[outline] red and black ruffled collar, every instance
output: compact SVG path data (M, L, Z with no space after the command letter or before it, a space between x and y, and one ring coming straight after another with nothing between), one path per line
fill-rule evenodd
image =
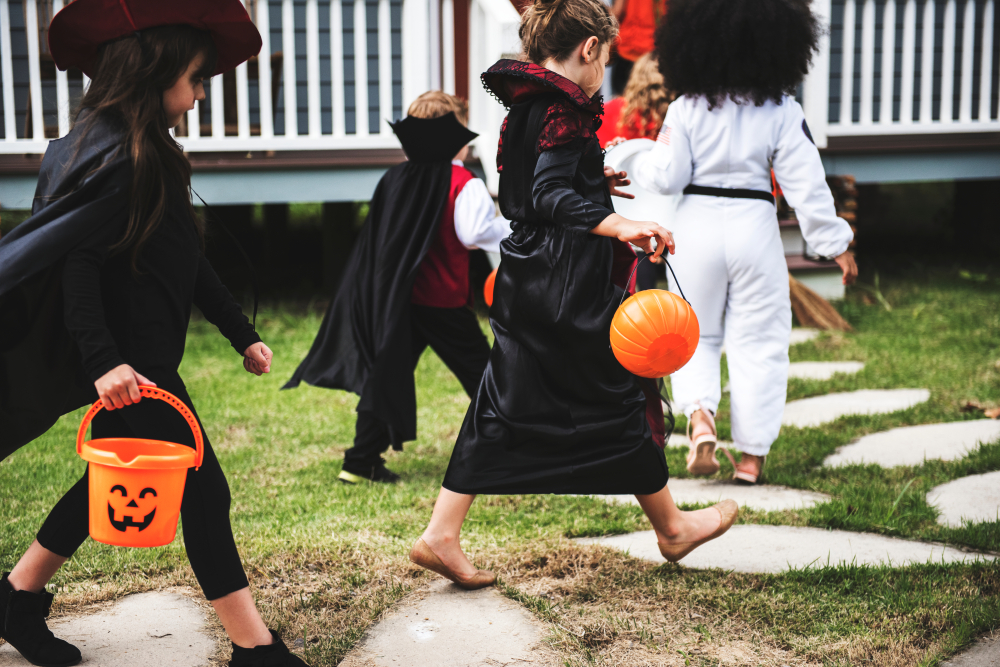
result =
M501 102L506 108L539 94L558 92L577 108L595 115L603 115L603 97L599 92L591 98L573 81L535 63L506 59L501 59L480 76L484 88Z

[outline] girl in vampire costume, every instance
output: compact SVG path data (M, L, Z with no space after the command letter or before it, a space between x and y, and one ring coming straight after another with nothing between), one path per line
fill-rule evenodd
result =
M346 452L340 480L351 484L366 481L393 483L399 476L386 468L381 455L391 444L395 450L416 437L416 404L413 371L423 351L430 346L453 371L470 397L478 386L489 355L489 346L473 311L469 276L470 248L498 252L498 243L510 233L509 222L495 213L495 206L484 183L461 164L476 134L466 129L467 103L441 91L429 91L413 102L405 119L392 125L409 160L387 171L374 192L368 220L352 252L342 280L311 350L285 388L295 387L303 381L316 386L352 391L360 395L354 445Z
M743 456L735 465L734 480L751 484L759 482L767 453L780 432L786 397L791 321L788 274L771 188L772 171L796 215L806 242L819 254L836 260L842 269L844 285L854 281L858 270L848 247L854 236L848 222L838 217L819 153L811 137L802 108L794 98L823 29L806 2L799 0L674 0L670 18L657 35L658 59L667 87L681 95L670 106L656 144L639 158L633 177L648 191L682 195L675 219L676 239L684 248L675 263L700 324L700 343L691 361L671 378L674 397L688 418L691 443L686 469L695 476L717 473L715 416L721 397L720 366L723 344L726 348L730 385L732 440Z
M0 455L5 456L44 432L62 414L99 398L106 407L92 421L93 438L123 437L164 440L195 446L191 431L165 402L140 399L138 386L155 384L179 397L194 413L193 404L178 373L192 304L197 304L243 357L244 368L258 375L269 370L271 354L204 257L201 227L189 200L190 165L168 132L204 94L203 78L229 70L260 51L261 38L239 0L76 0L54 17L49 30L50 50L59 68L79 67L92 79L73 128L66 137L51 142L43 160L32 216L0 241L0 318L3 340L0 368ZM230 666L304 665L264 623L254 604L229 523L230 494L226 478L205 435L203 466L188 471L181 508L185 546L193 571L234 644ZM33 664L52 667L78 664L81 651L50 633L45 621L53 596L44 590L48 580L88 537L88 475L86 471L49 514L27 552L0 581L0 635Z
M668 471L664 455L664 416L654 383L629 374L615 359L608 343L612 318L626 291L634 289L630 277L637 260L629 242L656 256L674 245L670 232L653 222L634 222L614 213L610 197L627 176L605 168L596 133L603 112L599 92L611 44L617 33L617 23L603 0L537 0L523 15L519 32L528 61L501 60L482 75L484 86L509 108L497 156L501 212L511 220L512 233L501 245L502 258L495 284L491 320L495 338L488 366L463 423L429 525L410 553L411 560L470 589L492 584L495 575L472 566L459 547L460 528L476 494L635 494L654 527L662 554L677 562L697 546L727 531L739 511L731 499L695 513L678 510L667 487Z

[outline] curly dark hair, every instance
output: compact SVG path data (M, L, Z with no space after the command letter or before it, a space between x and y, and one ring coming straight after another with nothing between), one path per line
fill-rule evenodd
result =
M779 104L784 94L793 94L807 73L823 29L809 7L808 0L671 0L668 14L657 30L654 44L666 87L679 95L705 96L711 108L719 106L728 98L740 103L752 102L759 107L769 99Z

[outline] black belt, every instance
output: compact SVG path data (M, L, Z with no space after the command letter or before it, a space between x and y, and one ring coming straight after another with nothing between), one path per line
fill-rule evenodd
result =
M727 188L722 188L702 186L690 184L682 191L686 195L701 195L740 199L757 199L769 202L774 205L775 199L772 193L768 192L749 189Z

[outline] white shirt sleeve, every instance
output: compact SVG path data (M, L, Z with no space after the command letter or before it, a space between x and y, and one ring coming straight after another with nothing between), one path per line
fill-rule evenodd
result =
M652 149L636 158L636 166L631 175L632 179L644 189L662 194L679 194L691 182L693 167L690 143L683 117L682 108L683 104L679 98L668 107L667 114L660 132Z
M833 197L825 178L825 173L818 150L807 133L807 127L801 106L793 99L786 97L782 105L785 109L784 117L772 163L777 182L789 204L795 211L803 235L807 243L818 255L834 258L847 250L853 234L848 223L837 216Z
M478 248L493 253L499 253L499 243L510 234L510 223L503 216L497 215L494 203L484 182L478 178L474 178L467 182L456 198L454 216L456 235L464 246L470 249Z

